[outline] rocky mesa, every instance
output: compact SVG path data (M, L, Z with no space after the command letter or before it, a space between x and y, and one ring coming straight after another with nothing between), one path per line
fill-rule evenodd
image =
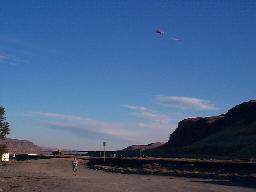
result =
M195 155L199 154L208 155L217 155L221 156L226 155L242 157L256 157L256 100L252 100L238 105L229 110L226 114L210 117L201 117L185 119L179 122L177 129L172 133L170 135L169 141L164 145L157 149L159 150L163 150L167 153L174 154L190 154Z

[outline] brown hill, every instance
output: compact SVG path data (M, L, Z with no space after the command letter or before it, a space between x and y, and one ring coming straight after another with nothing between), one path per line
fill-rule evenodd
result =
M42 151L41 147L38 146L31 142L26 140L22 140L6 138L5 140L0 140L0 144L2 144L6 145L9 153L14 154L12 153L19 154L36 153L41 153Z

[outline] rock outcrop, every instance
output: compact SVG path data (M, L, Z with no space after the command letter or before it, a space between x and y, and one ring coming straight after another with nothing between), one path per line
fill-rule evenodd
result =
M157 143L152 143L145 145L132 145L122 150L123 151L138 151L142 150L142 151L155 149L163 145L165 143L159 142L155 142Z
M224 118L224 116L216 116L212 117L207 117L203 118L201 117L195 118L191 118L183 120L178 123L178 127L170 136L169 140L167 144L174 147L180 147L190 145L195 142L200 140L212 134L221 130L222 129L211 125L213 125L215 122Z

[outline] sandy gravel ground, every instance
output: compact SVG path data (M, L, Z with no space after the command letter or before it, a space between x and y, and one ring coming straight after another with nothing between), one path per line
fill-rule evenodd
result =
M44 159L39 160L34 160L14 162L10 165L6 166L0 166L0 192L18 192L22 191L29 192L35 191L36 192L44 192L48 191L55 192L71 192L75 191L80 192L154 192L213 192L236 192L240 191L247 192L255 192L256 188L249 187L235 186L234 185L224 181L216 181L200 179L182 178L164 176L134 175L113 173L109 173L85 168L84 163L80 161L79 169L77 177L72 175L71 166L71 159Z

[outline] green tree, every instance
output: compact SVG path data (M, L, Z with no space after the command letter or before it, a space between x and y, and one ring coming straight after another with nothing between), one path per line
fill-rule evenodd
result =
M5 108L1 106L0 107L0 140L3 139L5 139L6 135L8 135L10 130L9 125L10 124L6 121L5 112ZM7 151L7 149L5 145L0 145L0 154L1 154Z

